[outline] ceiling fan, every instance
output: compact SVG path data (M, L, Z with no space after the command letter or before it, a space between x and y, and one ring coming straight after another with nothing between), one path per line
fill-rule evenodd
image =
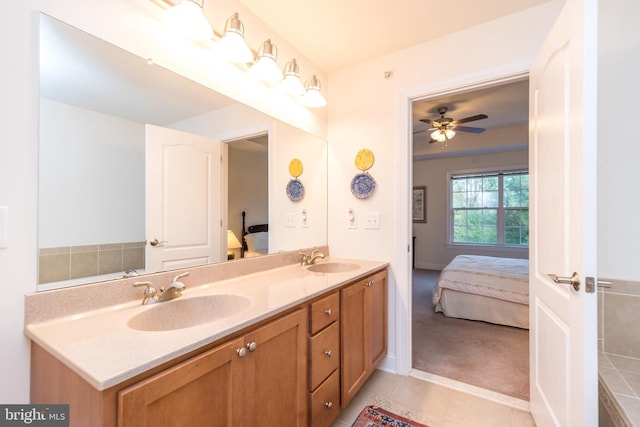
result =
M448 110L448 107L439 107L437 111L442 116L438 119L421 119L419 120L432 126L428 131L432 131L429 143L440 142L445 146L450 139L452 139L456 131L460 131L474 133L478 134L484 132L484 128L465 126L460 126L460 124L488 118L487 114L480 114L457 120L444 116Z

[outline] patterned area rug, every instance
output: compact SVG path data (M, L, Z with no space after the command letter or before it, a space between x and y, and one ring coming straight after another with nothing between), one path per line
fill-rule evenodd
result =
M428 427L427 425L415 422L408 419L392 413L376 406L367 406L362 411L352 426L353 427Z

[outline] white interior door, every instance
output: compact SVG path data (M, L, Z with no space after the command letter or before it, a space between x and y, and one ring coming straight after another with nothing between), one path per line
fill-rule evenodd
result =
M596 38L597 8L594 0L567 0L564 9L538 55L530 76L530 144L531 210L530 283L530 368L531 411L538 426L597 426L597 329L596 293L586 293L585 277L596 277L596 71L597 51ZM575 271L579 277L579 290L568 284L555 283L549 275L554 274L569 279Z
M148 271L162 271L199 265L223 260L223 244L221 222L222 209L221 172L221 141L152 125L146 125L146 232L147 240L145 265Z

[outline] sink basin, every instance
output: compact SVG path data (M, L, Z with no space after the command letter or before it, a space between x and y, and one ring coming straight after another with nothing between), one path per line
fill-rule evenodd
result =
M361 267L357 264L352 263L332 262L328 262L326 263L315 264L307 267L309 271L321 273L339 273L352 271Z
M166 331L186 328L222 319L237 313L248 307L251 301L248 297L230 294L219 294L188 298L183 297L167 302L157 303L152 307L130 318L127 325L133 329L145 331Z

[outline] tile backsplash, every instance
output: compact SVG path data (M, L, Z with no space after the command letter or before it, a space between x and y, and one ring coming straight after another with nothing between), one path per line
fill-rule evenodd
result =
M39 284L49 283L81 278L122 272L130 269L137 270L145 269L145 241L142 242L131 242L108 244L63 247L41 248L39 252Z

